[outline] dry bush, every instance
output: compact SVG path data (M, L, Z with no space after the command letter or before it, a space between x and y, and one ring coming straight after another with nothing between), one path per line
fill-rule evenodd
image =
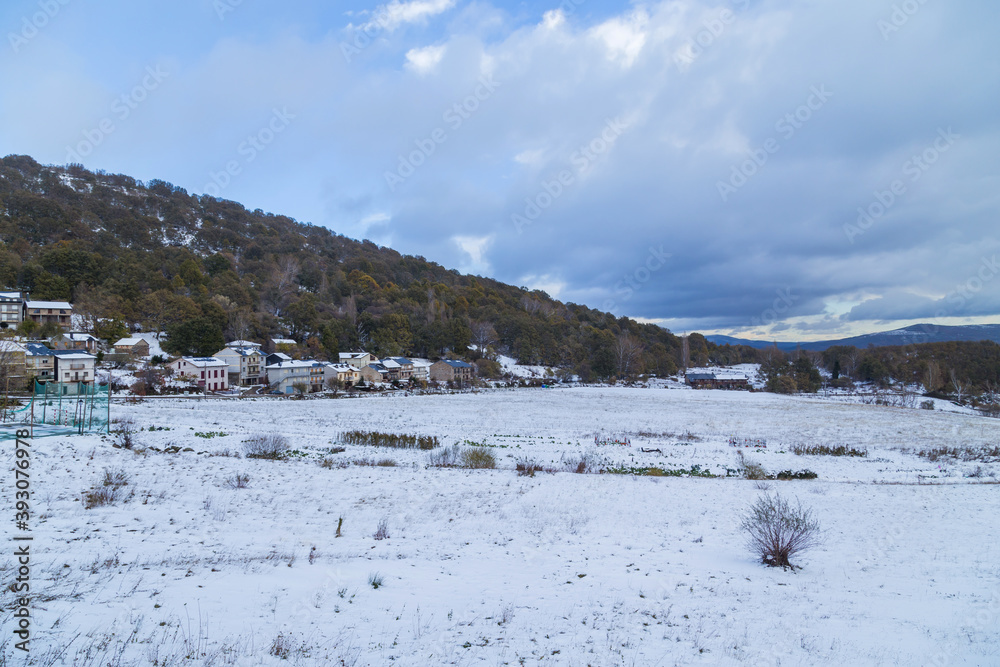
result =
M244 455L248 458L252 458L272 460L280 460L285 456L290 448L287 438L278 434L272 433L270 434L257 434L252 436L243 442Z
M95 507L114 505L120 498L120 488L112 486L102 486L93 488L85 493L84 500L85 509L91 509Z
M119 447L132 450L136 443L136 433L140 430L131 416L121 416L114 419L113 422L117 427L110 432L115 436L115 444Z
M588 474L598 472L597 466L590 454L586 453L582 453L577 457L573 457L562 460L563 469L568 472L579 474Z
M428 465L435 467L457 467L461 453L461 449L457 444L434 452L428 455Z
M794 505L779 495L768 494L759 498L742 518L740 527L746 534L747 546L754 555L760 557L761 561L771 567L796 568L789 559L818 544L820 537L820 528L810 509L805 508L798 502Z
M282 634L279 633L273 641L269 650L269 654L285 660L289 659L292 649L292 645L290 640Z
M476 447L465 449L461 451L460 458L461 467L471 469L492 469L496 468L496 458L493 453L483 448Z
M518 476L534 477L536 472L554 472L550 469L545 467L540 463L528 458L522 458L517 461L515 467Z
M238 473L228 478L225 482L225 487L232 489L244 489L249 487L250 477L247 473Z
M741 450L737 450L737 471L740 477L750 480L764 480L769 479L769 475L766 469L758 462L745 456Z
M122 469L113 468L111 469L105 469L101 482L102 486L119 488L129 484L129 475Z
M388 539L390 536L388 530L388 518L382 518L379 522L376 531L373 536L375 540L381 540Z

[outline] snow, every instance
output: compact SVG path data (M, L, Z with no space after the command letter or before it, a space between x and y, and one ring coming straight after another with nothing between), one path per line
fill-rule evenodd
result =
M546 366L536 365L523 365L518 363L516 359L502 355L498 355L497 360L501 367L503 372L511 375L517 378L550 378L554 377L555 369Z
M173 356L163 351L160 344L163 339L164 334L160 333L134 333L131 338L145 340L149 345L150 357L159 356L165 359L171 358Z
M975 463L931 462L909 453L918 448L999 444L1000 421L958 414L747 392L583 387L333 400L227 400L155 399L111 407L147 429L138 435L140 446L193 448L176 454L121 451L97 435L37 439L32 442L34 640L38 651L71 643L65 664L84 664L77 651L108 638L110 655L122 647L126 665L195 652L220 664L385 665L731 665L996 664L1000 655L1000 575L993 546L1000 537L996 486L971 483ZM765 568L746 554L738 529L739 513L762 492L747 480L554 473L518 478L511 468L524 455L551 466L586 452L608 464L723 469L735 466L731 436L766 439L769 446L751 455L771 470L811 468L820 479L769 484L814 509L825 530L824 544L803 556L797 573ZM356 429L438 436L445 445L470 441L490 447L501 469L473 471L427 467L427 452L350 446L341 454L325 454L343 431ZM278 431L308 455L277 462L218 455L237 451L247 434ZM79 497L108 467L126 471L134 498L85 511ZM786 449L794 444L847 444L870 449L868 458L796 456ZM320 468L321 454L340 460L393 458L398 467ZM633 446L593 447L597 434L629 436ZM268 653L279 635L291 647L287 661ZM224 482L239 472L251 476L249 489L231 489ZM388 540L372 538L381 519L388 519ZM12 619L4 613L0 633L10 638ZM11 517L14 498L3 493L3 512ZM13 597L4 585L0 603L9 611ZM374 572L385 578L378 590L367 584ZM982 463L988 481L1000 464ZM333 537L343 516L343 538Z

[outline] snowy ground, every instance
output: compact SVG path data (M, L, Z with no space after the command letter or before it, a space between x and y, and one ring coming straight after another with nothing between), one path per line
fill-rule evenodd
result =
M1000 420L931 411L897 409L760 393L622 388L559 388L425 396L302 401L157 399L113 408L147 427L170 428L139 434L143 447L191 447L191 452L135 454L97 436L35 439L33 446L33 660L42 665L46 649L61 650L66 664L567 665L1000 665L999 485L989 484L1000 463L927 461L910 450L1000 445ZM814 508L826 531L823 545L802 557L798 573L765 568L745 552L737 526L741 511L762 493L755 482L738 479L554 473L519 478L511 469L524 456L555 467L586 453L605 465L708 469L721 475L736 465L730 436L767 440L767 448L747 452L771 471L812 469L820 479L768 484ZM341 432L354 429L439 436L443 445L476 442L498 455L500 470L430 469L427 452L350 446L342 453L328 454ZM304 455L277 462L230 457L248 434L275 431L286 435ZM110 467L127 473L126 501L86 510L80 498ZM10 657L13 558L3 557L0 636ZM786 449L793 444L866 446L868 458L796 456ZM321 468L322 456L345 461L392 458L397 467ZM629 438L633 446L594 446L594 437ZM250 475L249 489L226 488L237 472ZM387 520L389 539L373 539L382 519ZM13 499L5 485L3 512L13 515ZM377 590L368 583L378 573L384 582ZM334 537L341 516L344 537Z

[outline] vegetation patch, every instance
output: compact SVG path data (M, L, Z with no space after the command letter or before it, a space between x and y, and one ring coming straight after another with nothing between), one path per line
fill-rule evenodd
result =
M439 446L439 439L435 436L421 436L405 434L392 434L370 431L362 431L356 430L342 433L339 439L341 443L353 445L360 445L406 449L433 450Z
M633 475L640 476L663 477L693 477L714 478L719 476L697 464L693 464L690 469L678 468L680 469L666 469L658 467L645 467L623 466L612 467L606 468L603 472L610 474Z
M819 455L836 456L859 457L868 457L868 450L864 448L859 449L842 445L832 447L824 445L811 446L801 445L793 445L788 450L797 455Z
M253 458L271 460L279 460L285 458L290 449L288 441L284 436L277 434L257 434L249 438L243 442L244 453L247 458Z

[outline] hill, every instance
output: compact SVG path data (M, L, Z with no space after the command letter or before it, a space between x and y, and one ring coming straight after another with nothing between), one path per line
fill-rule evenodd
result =
M209 196L196 196L159 179L144 183L129 176L88 171L81 166L44 166L27 156L7 156L0 163L0 286L25 289L36 299L69 299L96 335L109 340L136 329L171 331L176 353L213 353L221 337L267 339L273 336L296 338L315 358L335 357L338 351L364 348L380 355L408 354L434 358L450 355L478 357L478 349L494 349L527 364L544 364L571 369L586 379L642 372L673 373L680 360L680 341L666 329L552 299L542 291L531 291L482 277L462 275L420 257L408 256L367 241L356 241L320 227ZM485 373L498 370L487 362Z
M929 324L918 324L898 329L861 335L842 339L806 342L777 342L743 339L720 335L710 335L705 338L718 345L739 345L761 349L777 346L780 350L791 351L796 349L822 351L835 346L853 346L858 348L899 346L947 342L974 342L987 341L1000 342L1000 325L989 324L981 325L946 326Z

